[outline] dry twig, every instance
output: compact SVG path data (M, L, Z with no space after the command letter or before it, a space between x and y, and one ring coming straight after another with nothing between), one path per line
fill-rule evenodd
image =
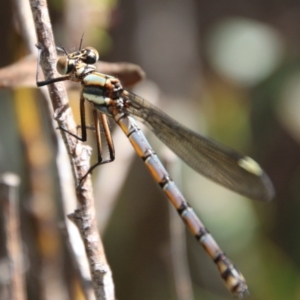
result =
M102 243L96 226L95 217L94 201L91 182L89 178L77 190L77 198L79 207L70 217L78 227L84 242L86 252L88 257L92 278L94 288L97 299L103 299L114 300L114 286L111 271L107 263ZM33 13L39 45L43 50L41 64L46 77L50 78L55 76L55 69L54 65L56 61L56 52L46 0L31 0L30 3ZM76 132L76 125L67 101L67 98L63 83L56 83L48 86L49 91L53 107L58 124L71 132ZM78 184L80 178L85 174L89 167L89 163L90 151L89 147L83 145L70 135L62 133L72 164L75 180Z
M1 299L6 300L4 299L22 300L26 299L25 296L23 270L23 265L22 244L20 230L19 208L18 197L19 177L10 173L4 173L0 179L0 200L2 211L1 209L2 216L0 219L4 219L5 241L3 244L6 244L7 260L3 259L1 261L1 268L3 274L3 269L7 267L6 273L8 277L6 282L4 282L3 277L1 281L0 294ZM5 284L7 285L5 289Z
M36 48L34 54L29 55L8 66L4 67L0 69L0 88L32 87L36 87L35 75L36 73L36 63L37 59L36 54ZM96 62L97 71L119 78L124 86L130 86L135 84L141 80L145 77L143 70L137 65L129 63L111 63L100 61ZM67 85L71 85L74 86L74 84L68 82Z

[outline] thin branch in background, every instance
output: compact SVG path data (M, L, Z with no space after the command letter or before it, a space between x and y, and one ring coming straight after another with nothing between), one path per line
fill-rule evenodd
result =
M36 87L35 75L36 73L37 51L35 47L35 52L20 59L16 62L0 69L0 88L6 88L29 87ZM120 79L124 87L132 86L141 80L145 77L143 70L137 65L129 63L109 63L107 62L99 61L96 63L97 71L116 77ZM78 88L78 84L67 82L67 86L75 87Z
M121 82L124 87L128 87L134 85L145 78L145 73L141 67L135 64L122 62L114 63L110 63L102 61L98 61L96 64L96 67L99 72L113 76L118 78Z
M29 55L22 58L16 62L0 69L0 88L8 88L29 87L33 87L35 83L34 79L36 71L36 55Z
M7 283L2 279L0 282L0 298L3 300L22 300L26 299L25 294L25 289L23 266L22 243L20 231L19 206L19 199L18 195L19 179L17 175L10 173L4 173L0 179L0 194L1 218L4 224L4 228L5 242L2 243L6 245L7 258L1 258L1 274L7 274ZM3 268L7 268L7 272L3 272Z
M88 178L77 191L77 199L80 207L70 217L78 227L83 239L90 266L94 288L97 299L103 299L114 300L114 285L112 279L112 275L105 256L103 246L99 236L95 220L95 212L91 181ZM43 51L41 64L46 78L52 78L56 74L54 66L56 59L56 50L46 1L39 1L31 0L30 2L35 23L39 44ZM72 114L67 102L66 94L63 83L57 83L48 86L53 106L58 124L67 130L76 133L76 126ZM69 155L73 168L73 173L75 178L75 182L78 183L80 178L85 174L89 167L90 151L88 147L84 146L69 134L62 133Z

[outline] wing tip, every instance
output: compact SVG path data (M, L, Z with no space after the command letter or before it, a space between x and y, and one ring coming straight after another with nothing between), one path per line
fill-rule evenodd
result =
M261 176L261 192L254 198L257 200L269 202L270 201L274 198L276 194L274 186L268 175L264 172L263 172Z

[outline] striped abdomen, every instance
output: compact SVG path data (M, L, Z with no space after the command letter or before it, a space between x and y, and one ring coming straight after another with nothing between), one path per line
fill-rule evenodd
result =
M234 294L241 297L247 290L247 286L243 276L234 266L221 249L187 202L176 185L171 179L168 173L149 144L144 135L138 127L134 119L126 114L117 114L113 117L127 136L137 153L143 160L155 180L160 186L179 214L189 229L199 242L204 248L208 254L216 264L222 277L223 278L228 289Z

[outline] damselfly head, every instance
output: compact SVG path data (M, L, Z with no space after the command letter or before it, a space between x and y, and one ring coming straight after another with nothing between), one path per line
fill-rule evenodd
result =
M66 55L59 58L57 62L57 70L61 75L65 75L71 73L74 69L76 65L76 63L80 61L85 64L90 65L95 64L99 58L99 56L98 52L95 48L91 47L87 47L83 49Z
M84 63L89 64L95 64L99 57L98 51L95 48L91 47L87 47L75 52L73 52L67 55L69 59L80 60Z
M86 47L80 51L81 53L81 58L80 58L84 63L89 64L95 64L99 58L99 54L97 50L95 48L91 47Z
M69 57L69 55L67 56L63 56L58 59L56 66L57 70L60 73L58 74L65 75L70 73L74 70L76 63L77 60Z

